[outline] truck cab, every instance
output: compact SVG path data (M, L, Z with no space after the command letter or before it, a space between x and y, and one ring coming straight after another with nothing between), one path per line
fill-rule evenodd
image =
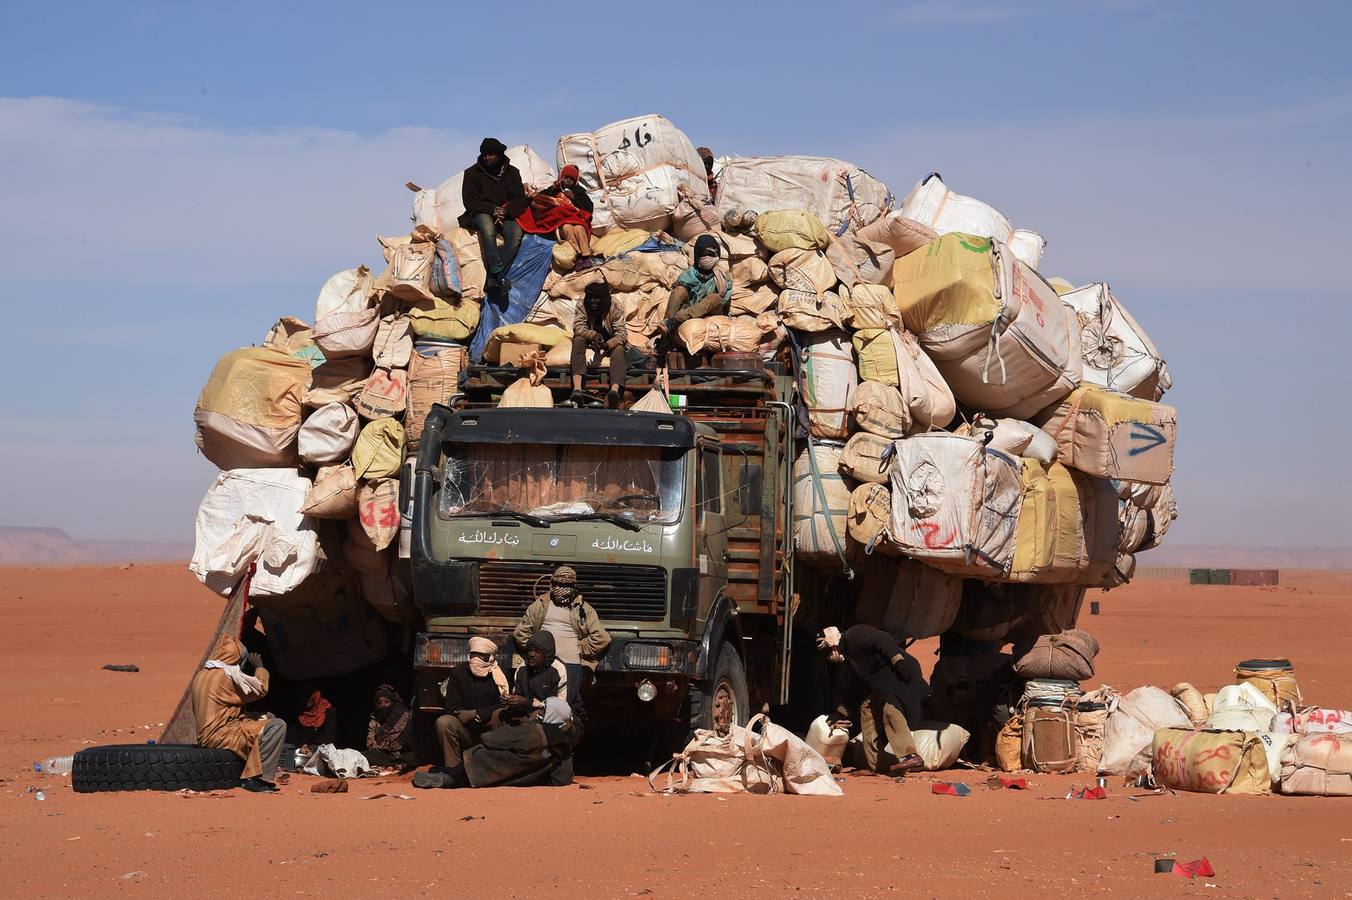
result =
M671 379L685 405L668 413L572 408L501 408L471 401L435 406L426 423L412 481L411 546L414 597L426 624L415 645L420 707L438 709L437 686L451 666L466 661L469 637L482 634L497 641L504 664L519 650L510 634L529 604L547 593L550 574L564 563L577 571L579 593L595 610L612 638L586 695L590 715L625 720L635 716L688 728L747 722L753 705L782 701L787 688L793 561L788 547L792 429L790 407L780 399L789 381L768 371ZM466 384L480 391L511 374L472 370Z

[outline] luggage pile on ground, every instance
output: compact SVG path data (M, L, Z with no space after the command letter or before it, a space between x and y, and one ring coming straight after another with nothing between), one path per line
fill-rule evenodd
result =
M1092 676L1097 642L1080 630L1040 638L1018 656L1014 672L1027 678L1018 709L1001 730L995 748L996 762L1003 771L1068 772L1122 776L1130 783L1201 793L1352 796L1352 712L1304 705L1291 662L1285 659L1246 660L1235 668L1235 682L1205 696L1188 682L1177 683L1170 691L1147 685L1123 695L1107 685L1083 694L1078 683Z
M802 408L791 494L795 550L800 563L869 580L869 617L901 638L921 638L951 630L973 640L1007 642L1071 629L1087 587L1114 587L1132 576L1135 553L1159 544L1177 512L1171 487L1176 411L1159 401L1172 382L1158 350L1104 281L1076 289L1039 273L1046 241L979 200L958 194L933 173L898 202L884 184L853 164L824 157L722 158L714 198L702 159L687 136L663 117L650 114L559 138L553 167L525 145L506 152L530 192L547 187L564 165L576 166L594 205L593 260L578 261L569 245L528 233L502 285L488 279L477 235L460 227L459 175L434 190L415 189L412 232L379 238L384 269L353 268L335 274L321 287L312 324L285 317L256 345L223 356L201 394L196 413L198 447L222 471L201 505L192 571L224 594L252 568L251 596L268 616L323 633L374 635L380 628L371 611L398 623L414 622L407 561L399 556L399 473L416 449L430 404L450 399L467 364L482 362L529 368L511 402L526 406L548 402L540 373L569 363L574 311L588 284L604 280L624 315L630 345L650 353L662 332L667 297L703 233L717 238L732 290L727 314L686 322L674 338L685 352L756 353L793 371ZM352 661L375 639L353 641Z

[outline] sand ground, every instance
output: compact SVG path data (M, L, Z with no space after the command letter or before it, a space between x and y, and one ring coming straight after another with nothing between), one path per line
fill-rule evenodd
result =
M843 798L656 796L636 777L587 778L569 788L418 792L394 779L356 781L345 795L310 795L308 779L293 778L280 795L73 794L68 779L33 775L32 760L100 743L127 743L157 736L201 651L221 606L179 566L136 566L132 568L0 568L0 601L5 623L0 675L7 711L0 723L0 895L20 897L265 897L269 896L394 897L432 892L486 896L685 896L717 893L744 896L1015 896L1108 893L1121 896L1352 897L1352 799L1152 795L1112 783L1104 801L1062 800L1084 776L1032 776L1028 792L987 791L980 773L963 771L909 778L849 777ZM1098 679L1122 689L1187 680L1208 691L1228 681L1234 662L1259 655L1292 657L1307 701L1352 708L1352 575L1286 572L1279 588L1199 587L1146 580L1101 596L1102 614L1080 620L1102 641ZM1210 858L1218 875L1194 881L1152 873L1154 857ZM963 780L976 788L962 799L931 794L934 780ZM102 671L108 662L139 664L137 675ZM415 795L413 800L365 799L379 793Z

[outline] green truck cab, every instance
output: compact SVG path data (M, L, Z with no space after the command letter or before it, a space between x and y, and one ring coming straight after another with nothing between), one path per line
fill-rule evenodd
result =
M638 716L686 729L747 721L753 707L787 700L792 627L794 578L790 468L794 449L790 377L757 367L754 371L671 373L671 390L684 404L668 413L576 408L494 408L490 400L513 375L510 370L470 369L464 394L434 408L426 423L411 482L411 555L414 599L426 623L414 646L420 706L431 711L440 704L434 686L467 657L468 637L482 634L496 640L505 659L517 651L510 633L531 601L547 592L548 576L563 563L577 570L579 593L594 607L612 638L586 697L591 715Z

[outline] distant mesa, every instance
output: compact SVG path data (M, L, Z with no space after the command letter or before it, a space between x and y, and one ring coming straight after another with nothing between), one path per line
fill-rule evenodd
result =
M185 562L191 558L193 545L186 542L157 542L110 540L79 540L72 538L60 528L0 526L0 564L56 565L71 564L143 562Z

